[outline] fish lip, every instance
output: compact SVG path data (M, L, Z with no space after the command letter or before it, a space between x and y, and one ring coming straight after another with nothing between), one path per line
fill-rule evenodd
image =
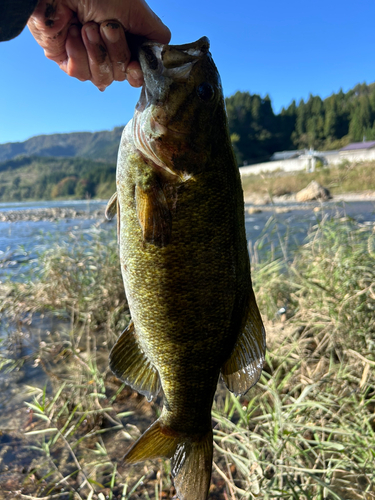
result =
M179 45L165 44L160 43L147 40L138 47L138 58L142 59L139 57L143 49L157 49L158 55L154 51L155 56L161 59L165 52L172 51L177 51L184 52L192 56L204 55L208 53L210 47L210 43L209 39L205 36L204 36L194 42ZM140 62L142 66L142 61L140 61Z
M144 109L150 101L156 103L163 94L162 88L168 86L168 81L173 80L184 81L188 79L192 67L200 60L209 53L209 41L207 37L203 37L194 42L182 45L177 45L161 44L156 42L148 41L139 46L138 51L138 57L144 76L144 84L138 104L138 109Z

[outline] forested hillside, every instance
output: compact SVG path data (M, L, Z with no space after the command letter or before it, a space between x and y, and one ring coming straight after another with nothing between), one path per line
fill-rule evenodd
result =
M375 140L375 83L370 85L360 84L346 93L342 91L323 100L318 96L310 96L307 101L302 100L297 104L294 100L287 108L283 108L278 115L274 114L270 98L244 92L238 92L230 97L226 98L226 104L230 131L239 164L257 161L267 160L276 151L309 148L324 150L338 149L352 142L358 142L364 140Z
M375 139L375 83L369 85L360 84L346 93L342 91L323 100L318 96L310 96L307 101L293 102L278 114L274 113L270 98L244 92L239 92L225 99L231 136L239 165L268 160L275 151L310 148L321 150L338 149L352 142ZM86 196L107 198L115 191L115 164L122 126L112 130L93 133L86 132L38 136L21 143L0 144L0 201L18 201L28 199L49 199L71 197L82 198Z
M109 198L116 190L115 180L116 164L102 161L94 161L82 158L56 158L23 156L10 160L0 162L0 201L18 201L30 199L51 199L71 197L81 199L88 197Z

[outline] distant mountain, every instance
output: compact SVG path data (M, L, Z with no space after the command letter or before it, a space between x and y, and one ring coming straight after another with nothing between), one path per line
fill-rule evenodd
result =
M123 127L115 127L112 131L91 132L79 132L62 134L42 135L33 137L23 142L0 144L0 161L10 160L18 156L61 157L78 157L97 160L103 160L109 162L116 162L117 154Z

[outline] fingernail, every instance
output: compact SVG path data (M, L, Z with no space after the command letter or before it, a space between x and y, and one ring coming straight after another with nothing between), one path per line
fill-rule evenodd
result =
M97 25L93 25L86 27L85 30L88 40L92 43L99 43L100 39L100 35L99 34Z
M139 69L135 69L131 68L126 71L126 73L134 79L138 80L142 80L143 78L143 72Z
M107 40L113 43L117 42L120 38L121 33L119 24L111 22L103 26L103 33Z
M80 30L77 25L72 25L69 30L69 35L71 35L73 37L79 37L80 35Z

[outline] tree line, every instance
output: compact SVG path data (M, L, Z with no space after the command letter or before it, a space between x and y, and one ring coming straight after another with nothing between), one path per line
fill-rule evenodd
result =
M264 97L246 92L238 92L226 99L226 105L231 139L239 165L267 161L274 152L286 150L312 148L319 150L339 149L351 142L358 142L364 140L375 140L375 84L359 84L347 93L341 91L323 100L318 96L310 96L307 101L301 100L298 104L294 101L278 114L274 113L269 96ZM0 162L0 201L18 201L30 199L83 198L88 197L109 198L116 189L115 177L116 167L114 162L96 161L87 158L73 157L19 156ZM100 145L103 141L100 135L98 144L92 141L91 147L99 154ZM111 142L104 147L113 149L114 138ZM115 155L104 154L100 157L110 157Z
M30 199L44 199L48 200L53 199L74 198L78 199L91 198L109 198L116 190L116 164L80 158L67 158L45 157L22 156L13 159L0 162L0 201L20 201Z
M311 148L319 150L331 150L338 149L352 142L359 142L363 140L375 140L375 84L359 84L345 94L342 90L323 100L318 96L310 95L307 101L302 100L297 104L295 100L286 108L282 108L280 114L275 114L272 108L270 96L263 97L247 92L238 92L226 99L226 105L231 138L239 165L267 160L276 151Z

